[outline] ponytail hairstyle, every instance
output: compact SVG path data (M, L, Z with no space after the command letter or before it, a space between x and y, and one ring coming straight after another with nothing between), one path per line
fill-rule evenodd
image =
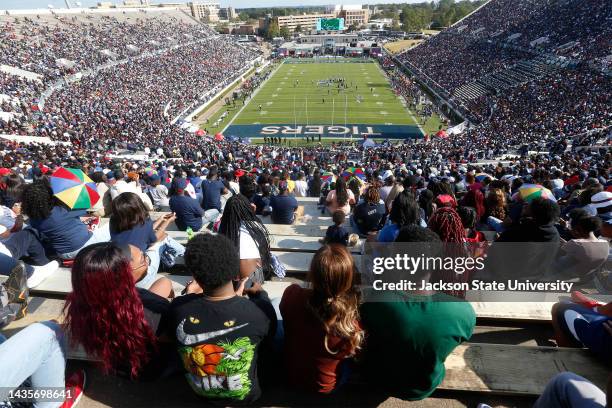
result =
M343 207L347 204L348 200L348 195L346 183L343 178L339 177L337 181L335 186L336 196L337 203L339 207Z
M325 333L324 348L331 354L336 354L341 350L331 350L328 342L329 336L335 336L340 338L348 344L349 355L355 354L360 348L364 338L363 330L358 326L360 297L354 283L355 266L351 255L344 245L332 244L321 247L315 254L310 265L309 277L312 287L312 294L309 300L309 306L316 317L323 325Z
M136 377L150 358L149 353L156 345L155 335L145 319L144 308L135 286L129 261L120 248L109 242L91 245L81 250L75 259L72 269L72 284L73 290L67 297L64 309L66 328L74 344L81 344L89 355L100 360L103 372L113 372L127 365L132 377Z

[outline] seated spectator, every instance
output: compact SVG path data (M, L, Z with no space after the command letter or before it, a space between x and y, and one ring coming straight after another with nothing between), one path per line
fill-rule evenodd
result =
M457 209L457 212L461 220L462 225L465 231L466 241L467 242L477 243L487 241L483 233L475 229L477 214L474 208L470 207L459 206Z
M66 313L65 326L73 344L81 344L89 356L98 360L104 373L116 373L133 378L146 379L158 378L178 367L173 346L162 342L158 338L162 333L163 324L160 323L169 307L169 303L166 298L143 289L137 289L134 284L138 273L133 271L132 264L123 250L113 243L100 243L88 247L80 252L74 262L72 269L72 277L73 291L67 296L65 308ZM162 286L167 286L167 282L158 284Z
M176 216L175 222L178 229L184 231L190 228L194 231L200 231L203 226L203 221L204 211L196 199L191 198L185 190L187 183L185 179L180 179L173 185L172 194L169 200L169 205L170 209Z
M156 256L155 252L160 252L156 248L150 249L145 253L135 246L128 244L118 245L121 250L125 258L129 261L131 271L137 290L142 297L146 297L149 292L163 298L169 299L174 297L174 293L172 285L172 281L165 277L157 278L156 274L159 268L160 258L159 254Z
M305 180L305 176L304 172L300 171L295 182L294 195L297 197L307 197L308 195L308 184Z
M202 199L201 205L205 212L204 214L203 221L205 225L216 221L221 212L221 196L227 194L229 190L222 181L218 179L218 171L216 167L210 168L210 170L206 180L203 180L201 184L202 194L203 198Z
M365 292L365 301L361 307L361 322L367 334L367 344L362 357L364 372L369 382L409 400L421 400L431 395L445 377L445 359L460 343L469 339L473 332L476 322L476 315L471 305L467 302L458 302L457 299L441 293L418 290L413 292L388 291L382 292ZM432 231L413 224L402 228L398 235L396 242L428 242L435 245L440 243L440 239ZM421 280L426 281L430 279L429 272L420 269L414 277L419 287ZM380 357L392 349L394 358L388 359Z
M364 194L363 200L355 206L351 219L351 224L361 237L366 237L370 234L375 234L381 229L386 212L386 209L384 203L379 194L380 190L376 185L371 185Z
M487 258L485 262L485 269L490 276L484 279L541 279L547 276L554 276L552 265L558 250L560 237L555 225L559 215L559 206L553 201L542 198L535 198L531 202L523 204L521 220L503 231L489 249ZM539 243L536 245L515 245L521 243Z
M311 289L304 289L295 283L284 291L280 306L280 310L283 320L285 343L284 358L289 382L292 386L320 393L330 393L347 381L350 371L348 358L354 356L360 349L365 336L359 324L359 293L355 285L354 274L356 269L351 255L344 246L335 244L323 246L314 256L310 265L309 278Z
M273 222L277 224L287 224L285 225L293 224L297 219L303 215L303 207L299 206L297 201L294 197L289 195L286 182L284 181L280 181L278 186L279 190L279 194L271 198L270 203L272 210L271 217Z
M349 236L349 232L342 226L346 220L346 216L342 210L338 210L333 214L332 219L334 225L328 227L327 231L325 236L320 242L324 244L337 244L348 245Z
M268 216L272 213L272 209L270 204L271 202L271 190L269 184L265 184L261 186L261 193L255 195L253 199L253 203L255 204L256 208L256 215Z
M240 266L240 278L250 278L245 286L249 288L254 283L261 284L272 276L272 264L268 231L259 218L254 214L250 203L244 195L238 194L230 198L226 204L219 227L219 233L226 236L235 246L239 250Z
M107 176L101 171L97 171L92 173L90 177L95 184L96 184L96 188L99 195L99 199L91 208L93 211L90 213L95 216L102 217L110 213L110 208L105 206L105 204L110 204L110 195L109 188L107 184Z
M80 369L66 377L65 337L59 324L52 321L43 321L45 322L34 323L21 330L8 339L0 334L0 399L0 405L9 407L16 406L8 402L9 392L23 385L29 389L39 390L54 389L58 391L66 389L66 400L54 403L45 398L40 398L35 394L33 406L38 407L48 407L75 408L82 397L86 378L84 369Z
M571 408L605 408L607 405L606 401L612 401L612 375L609 376L607 388L607 398L603 391L586 379L571 372L563 372L554 376L548 383L546 387L532 408L566 407Z
M111 240L119 245L124 244L130 244L135 246L144 251L155 242L164 240L166 236L165 230L170 223L174 221L174 214L167 214L154 222L150 218L147 210L137 194L128 192L121 194L114 199L112 203L112 211L109 223L111 236Z
M502 232L509 223L510 225L505 193L500 189L495 188L489 190L486 198L485 205L486 210L485 212L484 219L489 226L498 232Z
M552 269L555 278L562 279L569 279L579 277L582 282L587 282L600 267L607 261L610 249L608 241L596 237L595 232L599 231L601 227L601 222L598 217L589 215L587 211L583 209L574 209L569 213L570 221L570 232L573 239L562 243Z
M380 231L377 238L377 242L391 242L395 241L400 229L405 226L419 223L419 207L411 194L405 190L397 196L393 202L389 216L389 222Z
M159 211L167 211L169 207L169 193L168 189L165 185L161 184L161 177L157 174L153 174L149 179L149 185L147 191L151 198L153 206Z
M321 193L322 181L320 176L320 172L317 168L314 172L312 177L308 183L308 192L310 197L316 197L316 198L320 197Z
M182 359L187 381L196 394L222 405L251 404L261 396L258 375L258 357L261 343L276 326L259 307L271 306L264 291L255 291L249 300L241 296L246 278L239 279L240 265L237 250L228 238L222 235L198 234L188 242L185 257L186 266L192 273L195 281L187 286L187 295L175 299L171 304L168 333L176 339L179 353ZM237 279L240 283L237 293L234 284Z
M326 200L326 205L327 211L330 216L338 209L342 210L347 215L349 215L351 210L351 206L355 204L355 198L353 192L347 188L346 183L343 178L338 178L335 185L335 188L328 193Z
M601 219L602 225L600 235L605 238L612 239L612 192L604 191L591 196L591 206L595 209L597 213L597 217Z
M555 304L552 309L552 323L555 333L555 338L559 347L569 347L588 348L598 359L606 364L612 364L612 302L605 304L594 301L578 292L572 292L572 302L560 302Z
M65 205L55 198L49 186L43 181L37 181L24 188L22 209L23 213L29 217L29 225L39 233L40 239L47 249L63 259L73 259L82 248L100 242L105 242L110 240L109 226L102 226L90 232L85 224L79 218L87 213L83 210L69 210Z
M44 249L41 243L37 239L34 231L28 228L18 232L11 234L9 238L0 243L0 275L9 275L19 264L20 259L27 259L28 263L24 264L27 280L27 284L29 288L34 288L44 281L48 277L58 270L60 264L56 261L51 261L46 257ZM5 227L0 227L0 231Z
M110 195L112 200L114 200L120 195L125 192L130 192L139 196L147 210L152 212L154 209L150 198L144 193L142 191L139 180L139 175L134 172L129 172L127 178L124 177L123 172L118 170L113 173L116 181L110 188Z

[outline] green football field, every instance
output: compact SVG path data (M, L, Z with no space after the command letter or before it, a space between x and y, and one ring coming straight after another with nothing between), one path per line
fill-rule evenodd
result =
M415 121L398 96L394 94L389 83L376 62L360 63L297 63L285 62L262 87L233 120L232 125L263 125L267 124L330 125L373 124L388 125L415 125ZM336 82L325 83L342 77L347 87L340 90Z

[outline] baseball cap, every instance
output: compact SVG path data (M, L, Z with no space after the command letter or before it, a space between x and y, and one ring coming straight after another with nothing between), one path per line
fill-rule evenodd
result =
M238 169L234 171L234 176L235 178L239 178L246 174L244 170L240 169Z
M176 188L178 192L184 191L186 189L187 185L187 180L183 178L176 178L174 182L175 188Z

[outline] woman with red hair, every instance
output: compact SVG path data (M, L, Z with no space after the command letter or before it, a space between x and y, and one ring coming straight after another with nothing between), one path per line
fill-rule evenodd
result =
M459 215L455 209L450 207L443 207L436 210L429 220L428 228L437 234L444 243L450 243L444 248L445 256L456 258L468 256L468 252L464 245L467 238L466 232ZM441 280L445 282L461 283L469 281L469 270L459 274L452 270L444 270L436 274L439 276L433 276L432 281ZM464 291L447 291L446 293L450 295L462 298L466 296Z
M486 211L484 194L480 190L476 189L470 189L461 200L460 205L464 207L472 207L476 212L477 219L477 224L485 221L484 219Z
M65 308L67 333L75 344L81 344L89 356L101 361L102 371L125 374L133 378L150 378L159 377L168 364L164 357L171 348L161 348L155 333L161 317L168 309L170 303L165 298L143 289L137 289L130 261L121 248L112 243L99 243L87 247L81 250L75 259L72 270L72 284L73 290L67 297Z

